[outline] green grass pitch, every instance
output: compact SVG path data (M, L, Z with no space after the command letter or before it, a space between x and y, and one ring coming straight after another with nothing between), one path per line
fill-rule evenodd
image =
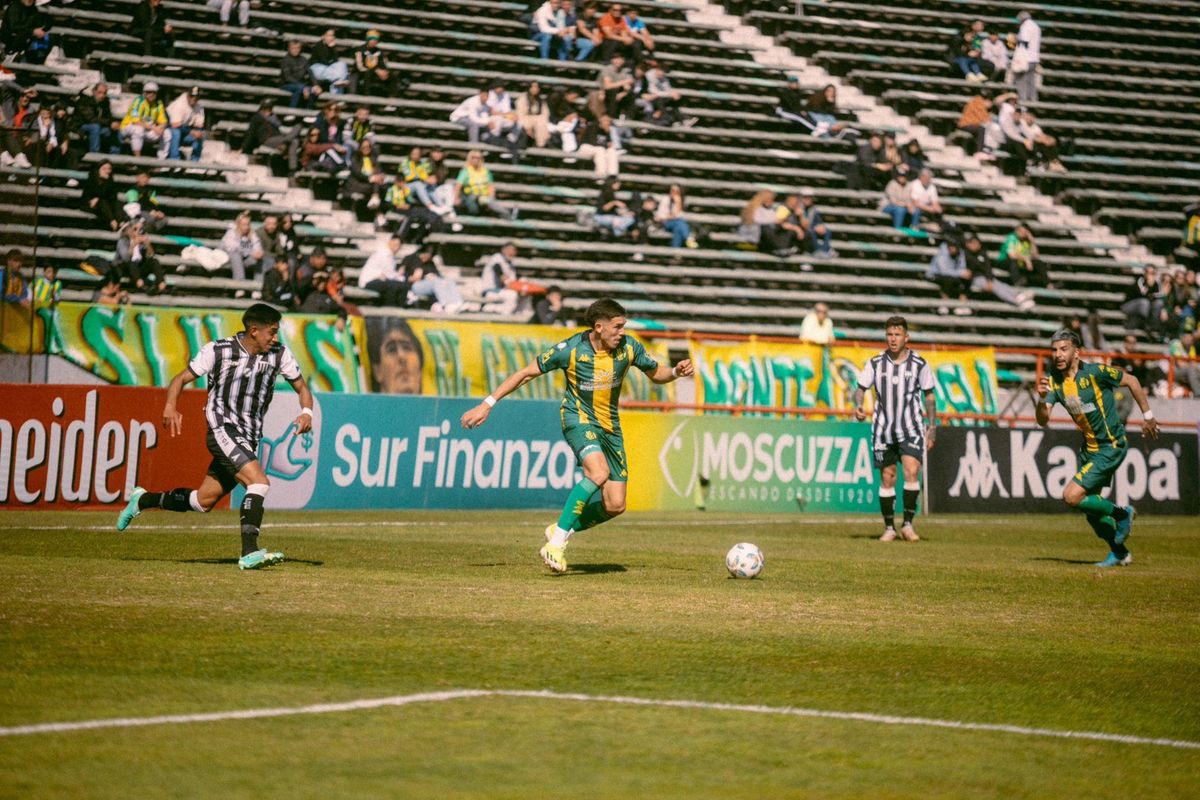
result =
M5 512L0 518L0 726L294 706L458 689L524 689L843 711L1200 741L1200 528L1194 519L1141 517L1134 527L1132 567L1101 572L1089 564L1106 554L1081 517L922 517L920 544L879 543L876 518L634 514L576 538L568 550L572 572L552 576L535 554L550 513L269 513L262 543L286 551L289 562L263 572L238 572L236 515L146 513L123 535L110 529L114 514ZM338 713L0 737L0 797L424 798L1200 797L1200 749L729 711L487 696ZM728 546L747 539L763 547L767 569L758 581L728 579L722 560Z

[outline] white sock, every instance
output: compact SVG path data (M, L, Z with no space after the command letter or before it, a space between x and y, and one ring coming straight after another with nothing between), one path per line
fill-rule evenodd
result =
M549 543L551 546L558 547L564 546L570 538L572 531L566 531L556 525Z

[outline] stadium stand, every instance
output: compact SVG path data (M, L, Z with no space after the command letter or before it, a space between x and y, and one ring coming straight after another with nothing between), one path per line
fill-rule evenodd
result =
M1063 140L1063 171L1031 166L1024 175L1000 170L947 142L964 104L978 87L1005 92L1004 83L967 83L946 59L947 41L976 18L1006 33L1016 31L1015 7L978 0L888 3L757 0L631 3L655 37L654 57L667 65L686 124L623 123L620 197L664 195L673 183L683 187L697 247L672 247L669 232L651 225L647 242L600 235L591 219L600 190L590 159L553 145L525 147L517 164L502 143L471 144L450 113L481 87L503 82L514 98L534 79L544 88L576 87L584 105L603 68L597 53L583 62L540 59L526 19L534 4L488 0L320 2L316 0L269 0L256 5L249 27L222 25L205 0L169 0L163 4L174 28L172 49L150 55L129 24L141 0L79 0L45 6L62 52L41 65L7 62L18 87L35 87L39 104L72 103L79 92L104 79L119 117L148 80L159 84L165 101L198 86L207 115L208 141L200 162L113 155L117 188L129 189L138 170L147 169L170 225L150 237L168 276L168 294L134 296L134 302L211 306L248 303L262 282L198 269L182 256L188 246L215 247L238 212L294 215L304 252L319 244L351 280L346 298L368 307L375 295L352 284L380 234L370 215L341 196L328 171L289 168L285 158L262 149L246 157L238 151L252 116L266 100L288 135L302 135L333 95L322 94L313 108L291 107L279 73L287 39L298 39L307 53L331 24L345 60L374 31L391 72L394 93L337 95L348 111L368 107L383 170L393 175L412 146L445 148L452 176L475 147L486 154L499 198L516 208L517 217L464 215L430 235L478 316L483 306L475 263L511 240L522 278L563 287L569 308L579 311L597 294L618 295L640 320L674 329L793 335L812 304L827 302L843 336L874 338L880 316L902 309L924 335L945 343L1039 346L1066 316L1096 312L1102 336L1116 343L1125 331L1128 287L1147 266L1165 267L1179 243L1181 209L1196 198L1196 99L1200 94L1200 3L1111 0L1087 7L1028 6L1044 30L1040 97L1028 103L1045 130ZM32 202L38 204L38 259L60 265L69 298L89 298L98 278L78 268L83 260L111 259L118 234L93 226L79 199L94 153L73 164L33 171L12 166L0 184L3 241L30 246ZM982 293L961 304L925 277L939 239L974 231L992 258L1018 224L1031 230L1051 286L1027 288L1036 305L1027 312ZM941 231L897 231L880 209L881 191L855 180L857 149L875 128L922 144L948 221ZM833 237L837 257L761 252L746 243L739 213L762 188L783 196L810 189ZM836 85L840 119L863 136L818 136L774 113L790 74L805 95ZM1032 363L1026 356L1007 356L1000 366L1022 372Z

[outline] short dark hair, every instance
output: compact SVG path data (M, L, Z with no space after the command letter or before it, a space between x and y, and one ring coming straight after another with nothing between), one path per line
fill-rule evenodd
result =
M890 328L895 327L902 327L907 333L908 329L907 321L903 316L897 315L893 315L886 320L885 325L885 331Z
M603 298L592 303L587 309L584 316L585 324L590 328L594 326L596 322L626 316L626 311L621 305L611 298Z
M551 285L546 288L546 295L555 294L563 294L562 288L557 285Z
M282 317L281 313L276 308L264 303L256 303L248 308L244 313L242 317L243 326L247 330L253 325L259 325L266 326L277 324L281 321Z

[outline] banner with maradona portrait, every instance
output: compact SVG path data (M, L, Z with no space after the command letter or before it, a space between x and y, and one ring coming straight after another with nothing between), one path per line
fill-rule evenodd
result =
M715 343L692 339L689 346L690 355L696 367L696 403L716 405L796 408L827 407L846 410L853 408L853 396L859 373L866 361L883 349L846 345L821 346L798 343L763 341L752 337L747 342ZM919 350L929 363L935 375L935 390L939 412L990 414L997 411L997 388L995 354L991 347L943 350Z

